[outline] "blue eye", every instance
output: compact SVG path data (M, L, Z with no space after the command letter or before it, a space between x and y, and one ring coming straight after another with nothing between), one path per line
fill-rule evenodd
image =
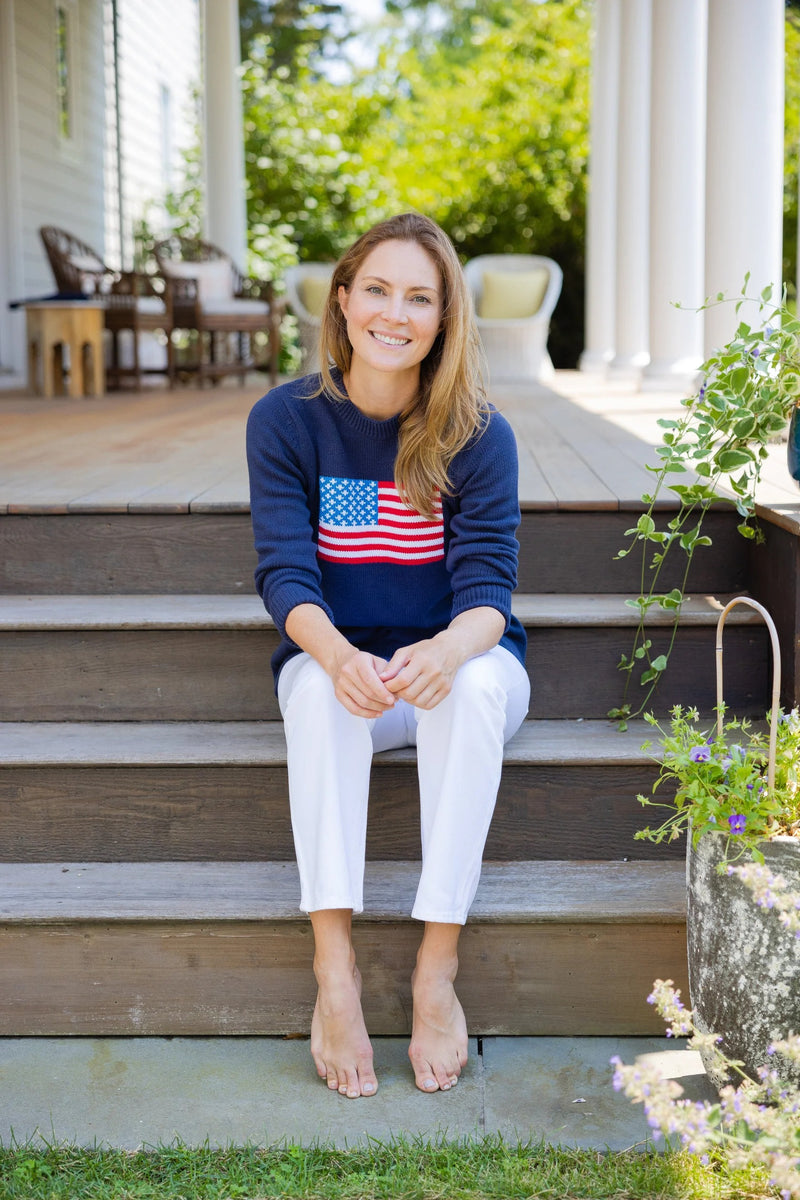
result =
M423 295L419 295L414 297L414 302L420 302L426 305L431 303L430 298Z

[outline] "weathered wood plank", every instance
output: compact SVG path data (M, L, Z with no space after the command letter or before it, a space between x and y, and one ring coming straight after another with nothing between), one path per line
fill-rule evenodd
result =
M308 1034L315 997L310 924L234 921L183 926L164 922L13 927L0 925L0 943L5 985L0 996L0 1036L129 1035L146 1036L244 1034L285 1035ZM679 921L655 924L467 925L460 940L458 989L471 1035L662 1035L664 1025L646 1002L654 978L667 975L687 994L685 925ZM410 977L421 932L415 922L355 925L354 940L362 973L364 1017L372 1035L407 1035L410 1029Z
M267 630L275 628L258 595L187 595L165 594L161 595L41 596L0 596L0 630L33 631L82 631L136 630L140 631ZM638 611L627 604L625 594L516 594L512 597L512 610L528 628L577 627L635 627L638 623ZM687 626L714 626L725 604L733 597L725 595L690 595L681 607L681 624ZM762 619L755 610L743 606L732 611L727 620L732 625L758 625ZM672 626L674 614L655 605L647 614L648 626Z
M35 862L73 859L141 861L257 861L293 859L294 851L289 814L288 781L285 765L265 766L42 767L6 768L0 771L0 862ZM550 860L576 855L588 860L621 859L660 860L684 856L682 842L656 846L633 837L648 819L635 798L651 790L656 772L655 765L561 765L505 762L495 812L486 844L486 858ZM406 860L420 857L418 781L413 752L374 765L370 791L367 856L371 860Z
M310 924L296 910L297 882L292 864L110 865L50 864L33 868L3 868L0 937L6 985L0 997L0 1035L122 1034L307 1033L314 999ZM682 864L486 864L474 911L461 938L459 988L472 1034L640 1033L654 1031L653 1014L644 1001L655 975L667 973L685 988L684 880ZM409 980L420 928L408 916L418 873L417 864L369 864L367 871L367 913L355 920L355 939L364 978L365 1017L374 1034L407 1033L409 1020Z
M25 631L0 631L0 660L3 664L3 688L0 692L0 720L13 721L230 721L274 720L278 715L269 660L278 640L271 629L133 629ZM617 666L623 653L630 653L631 628L594 623L585 625L529 625L527 664L534 688L530 715L537 718L601 718L620 703L624 679ZM675 703L693 703L705 710L714 706L714 625L685 626L675 644L667 671L654 698L653 707L662 714ZM726 634L730 665L726 672L726 699L735 711L762 717L769 698L769 639L764 625L734 623ZM652 630L653 654L665 652L670 630Z
M99 514L74 513L69 515L5 516L0 527L3 549L0 559L0 594L48 593L57 595L105 593L150 594L155 590L179 593L253 593L253 573L256 563L249 514L169 515L115 513Z
M25 722L0 724L0 769L19 767L85 767L208 766L212 765L270 767L286 765L286 753L282 722L199 722L181 723ZM641 750L642 743L652 739L652 728L643 721L633 721L624 733L607 721L577 720L529 720L506 746L504 760L509 764L593 766L598 765L640 765L651 762L649 755ZM381 752L375 759L377 769L414 759L414 750Z
M174 921L178 922L299 920L299 885L295 863L91 863L7 864L0 878L0 921L23 925L84 922ZM561 862L486 862L469 920L473 923L528 924L532 923L671 924L685 919L685 878L680 863L559 861ZM411 912L420 869L417 862L370 862L365 873L365 912L358 917L359 924L402 920Z
M58 516L6 516L2 522L3 553L0 557L0 594L49 593L63 595L115 593L227 593L252 595L255 561L249 515L237 511L194 512L190 514L65 514ZM639 592L641 566L635 554L616 561L614 555L631 540L623 535L635 519L629 512L561 512L524 509L518 535L520 542L519 588L521 592L548 593L586 592L607 593ZM688 589L697 593L743 591L747 586L747 558L749 545L736 531L737 518L732 513L712 512L705 523L713 544L696 556ZM682 583L680 559L666 565L661 580L666 591ZM564 554L564 546L580 546L580 554Z

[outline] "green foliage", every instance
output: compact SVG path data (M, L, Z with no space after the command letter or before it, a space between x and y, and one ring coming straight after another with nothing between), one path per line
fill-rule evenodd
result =
M411 38L401 24L389 22L376 66L342 85L314 74L305 48L292 68L278 65L270 37L254 37L244 75L246 152L250 224L255 244L273 230L295 243L302 260L333 259L366 227L392 213L413 207L433 217L447 230L465 258L488 252L537 252L553 256L565 271L565 286L554 320L551 346L556 363L573 365L582 347L582 289L585 218L585 167L588 150L589 4L583 0L514 6L453 3L441 6L436 38Z
M800 397L800 324L784 304L773 305L769 287L758 297L747 297L747 277L741 297L736 302L737 313L746 300L757 309L759 320L753 327L742 321L732 339L702 365L703 383L697 394L683 401L686 412L679 420L661 419L662 440L655 452L661 464L647 468L655 474L655 489L642 497L646 510L625 534L632 541L616 555L620 559L638 550L641 563L641 594L632 603L641 613L630 655L623 655L619 665L626 676L623 703L608 714L624 724L628 717L643 712L667 664L676 634L688 573L696 550L712 543L701 531L710 504L718 502L733 505L742 520L738 528L741 535L756 540L760 536L755 519L755 496L769 443L784 430ZM676 612L667 654L652 659L646 637L646 612L655 604ZM658 581L668 553L681 550L686 557L682 588L660 593ZM657 528L655 517L663 490L671 491L679 500L679 509L663 529ZM635 710L628 697L631 681L636 673L647 690ZM672 481L674 475L689 475L688 483ZM713 303L726 302L721 293Z
M667 1145L679 1144L696 1157L717 1169L723 1177L731 1169L762 1171L769 1180L771 1194L785 1200L800 1198L800 1126L796 1117L800 1106L800 1089L789 1081L782 1080L775 1065L783 1059L800 1066L800 1036L790 1033L784 1040L775 1040L769 1049L770 1061L760 1069L757 1079L749 1078L741 1069L742 1063L729 1057L719 1046L722 1037L699 1027L694 1014L683 1003L671 980L656 980L648 1000L668 1024L667 1036L688 1037L687 1048L702 1053L712 1073L725 1078L742 1079L738 1086L724 1085L716 1101L692 1101L684 1096L684 1089L675 1079L666 1079L654 1064L641 1060L627 1067L616 1054L611 1060L615 1068L613 1086L631 1099L642 1103L650 1126L668 1139ZM748 868L732 868L755 893L760 889L744 876ZM783 892L790 905L800 904L800 897Z
M268 35L273 49L274 67L287 68L291 76L309 59L314 60L322 56L336 55L351 34L345 19L342 5L334 0L239 0L239 16L240 36L243 58L248 58L252 44L261 36Z
M650 713L644 719L661 734L662 749L654 792L665 782L676 785L674 801L659 803L641 794L637 798L642 805L666 808L670 814L660 826L637 831L635 839L656 842L673 841L690 829L695 842L706 832L722 833L726 839L725 864L746 854L764 861L757 845L774 833L794 833L800 821L800 800L798 796L798 772L800 768L800 716L796 710L778 717L774 787L768 787L768 739L760 730L751 728L747 720L729 719L720 730L701 727L697 709L672 708L669 730L664 730Z
M413 1138L371 1139L366 1147L341 1150L323 1146L301 1147L292 1144L272 1147L191 1148L178 1144L133 1152L63 1146L17 1146L0 1150L0 1194L4 1200L135 1200L255 1200L259 1197L347 1200L433 1200L434 1196L457 1200L544 1197L554 1200L608 1200L609 1196L634 1200L729 1200L746 1195L752 1200L772 1195L761 1172L706 1168L693 1153L648 1153L646 1145L619 1152L506 1142L498 1136L466 1140Z

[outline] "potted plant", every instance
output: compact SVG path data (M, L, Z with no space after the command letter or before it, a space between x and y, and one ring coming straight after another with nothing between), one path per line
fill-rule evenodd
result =
M733 338L702 365L699 391L682 402L685 412L680 418L658 420L663 432L661 444L655 449L661 464L647 468L654 473L653 490L642 497L645 508L635 526L625 532L630 541L617 555L618 559L638 552L641 556L641 595L626 601L640 616L629 655L623 655L619 665L626 677L621 703L608 714L624 728L629 718L643 713L668 663L676 635L690 566L697 550L712 543L703 526L710 504L732 504L741 518L738 529L745 538L761 538L755 519L755 495L769 443L789 429L789 466L796 479L800 476L800 423L795 415L800 399L800 324L784 302L773 304L769 287L758 298L747 296L748 275L740 298L729 302L721 292L712 303L735 303L737 314L745 302L758 311L754 325L741 321ZM655 605L675 615L666 652L654 653L646 628L648 613ZM684 554L683 586L664 591L659 587L665 561L674 554ZM679 506L664 528L657 525L657 512L665 490L676 495ZM637 704L631 698L631 685L637 676L644 689Z
M649 713L644 718L662 736L655 792L664 784L675 785L674 798L664 804L670 813L660 825L643 829L634 836L660 842L687 834L687 929L690 994L698 1029L719 1034L728 1057L741 1062L752 1076L765 1061L771 1044L786 1031L800 1033L800 939L789 940L767 910L776 904L768 881L762 891L763 905L750 905L739 867L747 859L763 866L776 887L800 895L800 713L779 711L780 661L775 627L762 605L744 596L728 603L720 615L717 630L717 721L709 728L694 709L673 708L668 730ZM740 602L760 610L770 628L774 660L772 707L768 715L769 735L744 720L726 717L722 694L722 633L727 613ZM718 1057L703 1055L707 1072L720 1085ZM786 1074L800 1085L800 1070L788 1061ZM659 806L652 797L637 797L645 806Z

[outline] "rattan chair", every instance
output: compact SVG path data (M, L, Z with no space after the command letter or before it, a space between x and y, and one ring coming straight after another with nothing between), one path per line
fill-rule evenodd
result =
M310 372L319 371L319 337L322 313L334 267L332 263L308 262L295 265L286 270L285 279L288 306L297 319L300 344L302 354L301 371Z
M477 323L488 361L490 380L494 382L532 379L548 380L553 378L553 367L547 348L551 316L561 291L563 279L562 270L553 259L537 255L503 254L477 256L465 265L465 275L474 301Z
M280 347L280 326L286 303L274 297L272 282L243 276L229 255L219 248L197 238L174 235L155 244L154 255L171 295L173 330L191 333L190 355L178 364L173 356L172 372L194 372L202 381L237 372L244 382L247 370L268 368L273 385L277 382ZM264 346L259 345L259 334L263 337Z
M116 271L106 265L91 247L65 230L52 226L43 226L39 231L56 283L58 294L65 299L100 299L104 307L104 325L111 335L111 362L105 369L108 383L119 387L124 377L131 377L136 388L140 388L143 373L152 371L173 378L170 333L172 326L171 304L168 290L158 279L136 272ZM141 365L139 334L163 331L166 337L165 368L145 368ZM123 364L120 337L126 333L130 334L131 349L130 362Z

